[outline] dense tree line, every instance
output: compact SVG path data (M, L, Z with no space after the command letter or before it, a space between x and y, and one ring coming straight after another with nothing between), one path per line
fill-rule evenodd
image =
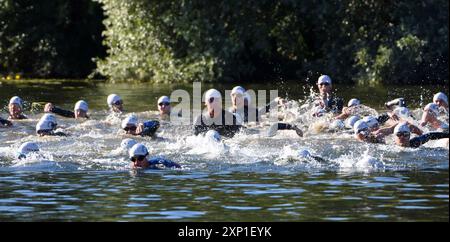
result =
M97 67L92 58L105 56L106 49L102 44L102 38L101 34L104 29L102 22L104 16L100 4L87 0L0 0L0 74L5 75L19 73L27 77L47 78L51 77L64 78L82 78L90 74Z
M95 57L97 65L95 73L117 80L138 80L158 82L225 81L274 81L282 79L306 79L325 72L340 82L399 83L448 83L448 0L397 0L343 0L339 1L317 0L234 0L220 1L198 0L124 0L66 1L16 1L0 0L0 4L9 6L0 8L0 55L3 64L0 71L18 70L41 76L73 76L84 77L93 67L90 58ZM101 23L105 24L104 39L100 39ZM74 35L72 30L80 27L82 35ZM106 48L106 57L102 51L101 40ZM35 6L30 11L27 6ZM83 52L79 49L91 48ZM97 9L103 7L103 13Z

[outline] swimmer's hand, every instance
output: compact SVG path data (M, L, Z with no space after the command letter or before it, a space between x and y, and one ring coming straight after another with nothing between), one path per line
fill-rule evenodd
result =
M139 123L137 126L136 130L136 134L141 134L144 130L144 124L143 123Z
M269 129L267 133L268 138L269 137L272 137L276 135L278 130L278 124L276 123L274 124L272 124Z
M301 129L296 126L293 126L293 128L296 132L299 137L303 137L303 133Z
M47 103L44 108L44 112L51 112L51 111L54 107L55 106L51 103Z

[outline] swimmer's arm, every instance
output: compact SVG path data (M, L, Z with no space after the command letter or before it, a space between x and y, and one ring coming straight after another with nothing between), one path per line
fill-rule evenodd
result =
M326 160L318 156L311 156L313 159L320 163L323 163L328 162Z
M12 126L13 125L11 121L3 119L4 118L0 118L0 122L2 125L3 126Z
M344 108L342 113L335 117L335 119L338 119L343 120L349 117L350 115L350 110L348 108Z
M374 132L373 132L376 136L383 135L381 136L386 136L394 133L394 130L397 125L397 123L395 123L395 124L385 128L382 128Z
M181 166L177 163L170 160L169 160L162 158L153 158L149 160L149 163L152 165L161 164L165 166L166 167L170 168L174 167L177 168L181 168Z
M144 123L143 124L143 129L141 133L139 134L142 136L149 136L153 135L160 126L160 125L159 121L153 120L152 121L148 121Z
M71 111L62 109L57 107L53 106L49 111L53 113L57 114L64 117L71 118L75 118L75 113Z
M343 99L338 97L336 99L335 97L336 106L332 109L333 113L338 114L342 113L343 108L344 106Z
M377 117L377 120L379 123L381 125L387 122L388 119L389 121L390 117L387 113L385 113Z
M410 147L412 147L416 148L425 143L429 141L429 140L433 140L445 138L449 138L449 133L439 132L430 132L414 138L410 140Z

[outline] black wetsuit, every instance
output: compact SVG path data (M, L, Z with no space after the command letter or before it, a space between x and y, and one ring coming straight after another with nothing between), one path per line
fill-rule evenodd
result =
M328 99L325 100L326 102L325 107L322 108L326 111L324 112L331 112L335 114L339 114L342 113L342 112L344 105L343 99L335 96L334 95L330 95ZM321 104L324 101L324 99L320 97L318 100L319 100Z
M28 117L23 114L20 114L18 118L13 118L10 114L9 119L21 120L24 119L28 119Z
M285 123L278 123L278 130L295 130L297 127L294 125L289 124Z
M410 139L409 144L410 142L410 147L416 148L429 141L429 140L433 140L445 138L449 138L449 133L443 132L430 132L414 138Z
M12 124L12 122L8 120L4 119L0 117L0 124L3 126L11 126Z
M342 113L342 112L344 105L343 99L333 95L328 99L327 100L327 104L325 108L326 111L328 112L332 112L336 114L338 114Z
M45 137L45 135L52 136L69 136L65 133L61 132L55 132L51 130L41 130L37 131L37 134L44 134Z
M389 115L386 113L380 115L376 118L379 124L382 125L390 119Z
M52 107L54 108L50 109L50 112L54 113L61 116L69 118L75 118L75 113L71 111L62 109L57 107ZM89 118L87 115L86 118Z
M160 164L166 167L170 168L174 167L175 168L181 168L181 166L177 163L170 160L168 160L164 158L159 157L155 157L148 160L149 165L148 169L156 169L160 168L157 166L160 165Z
M221 135L230 138L234 136L241 128L242 126L238 124L235 116L231 113L223 109L222 112L217 118L210 118L208 113L199 115L196 119L194 125L194 134L196 135L207 132L209 130L213 130L217 131Z
M144 124L144 128L142 132L142 133L139 134L142 136L153 136L157 130L160 126L160 125L159 121L155 120L150 120L152 121L147 121L142 124Z

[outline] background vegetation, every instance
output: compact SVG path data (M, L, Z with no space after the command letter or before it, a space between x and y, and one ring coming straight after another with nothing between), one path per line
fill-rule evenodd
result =
M344 0L338 1L316 0L235 0L219 1L197 0L137 0L51 1L47 0L33 1L0 0L0 73L23 72L31 76L48 77L84 77L91 72L116 80L137 80L157 82L182 82L203 81L222 82L277 81L285 79L301 79L315 78L322 73L327 73L335 80L344 83L388 83L392 84L419 83L448 83L448 0L389 1L385 0ZM96 58L97 70L90 58Z

